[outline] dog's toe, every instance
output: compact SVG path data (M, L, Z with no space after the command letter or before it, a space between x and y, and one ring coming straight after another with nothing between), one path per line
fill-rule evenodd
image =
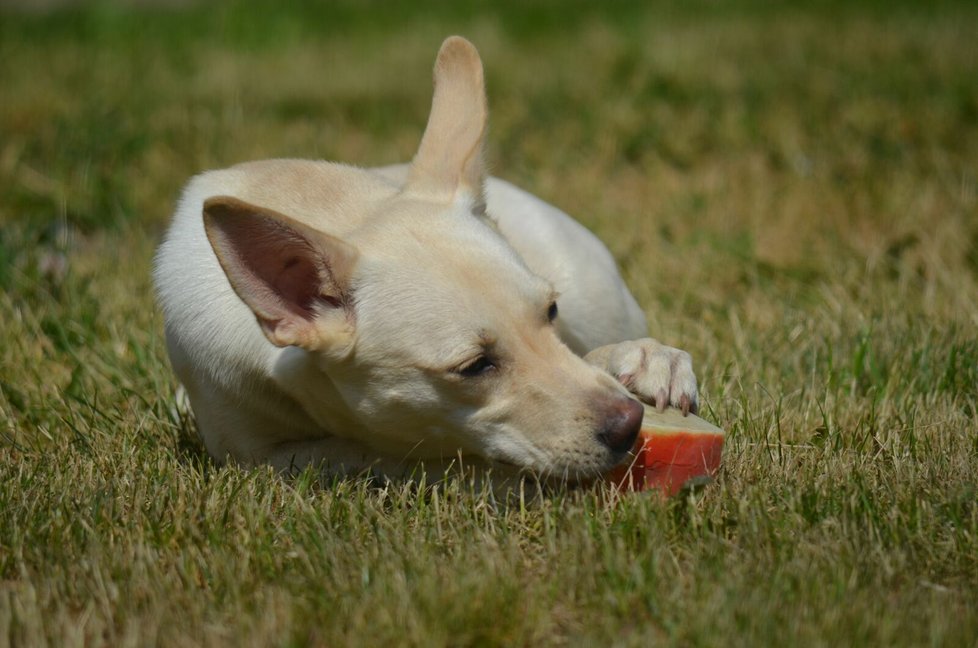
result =
M670 348L672 355L670 392L672 405L682 410L684 415L691 412L695 414L698 410L698 392L697 381L693 369L691 356L684 351Z
M698 412L698 396L697 383L690 355L684 351L666 346L651 338L645 338L602 347L589 354L586 359L612 374L639 399L656 407L660 412L670 405L679 409L685 414Z

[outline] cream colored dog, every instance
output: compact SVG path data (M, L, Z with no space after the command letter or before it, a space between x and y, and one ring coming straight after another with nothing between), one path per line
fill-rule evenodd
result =
M164 313L167 344L174 369L184 385L207 450L219 462L229 459L249 465L267 462L282 470L314 464L336 473L355 474L370 469L392 477L410 473L420 460L437 464L457 458L574 481L599 475L621 461L634 442L644 410L628 393L658 406L696 410L697 389L689 355L647 338L645 317L625 286L607 249L589 232L559 210L506 182L485 176L483 153L487 114L481 62L475 47L459 36L445 40L434 67L435 89L430 118L412 164L372 170L319 161L275 160L249 163L200 175L188 184L156 259L155 281Z

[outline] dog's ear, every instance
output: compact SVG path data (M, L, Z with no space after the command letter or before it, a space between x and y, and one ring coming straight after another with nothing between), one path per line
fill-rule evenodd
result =
M221 196L207 199L202 207L206 234L231 285L237 294L253 311L266 337L277 346L296 346L311 350L325 350L352 334L353 316L349 287L350 276L358 255L356 249L338 239L304 225L282 214L229 197Z
M476 48L464 38L453 36L446 39L440 49L434 66L434 93L430 115L419 149L413 161L405 188L406 192L419 193L439 200L452 201L461 198L471 200L473 212L479 214L485 210L483 144L488 122L488 115L482 64Z

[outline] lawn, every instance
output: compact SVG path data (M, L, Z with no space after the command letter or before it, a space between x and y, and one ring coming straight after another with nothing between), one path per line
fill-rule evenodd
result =
M804 7L760 2L438 2L422 10L407 2L255 3L100 4L43 12L0 8L0 645L329 645L978 645L978 7L971 3L808 3ZM600 487L504 506L458 482L434 489L330 481L308 472L289 482L268 471L215 467L202 452L192 421L179 413L149 276L152 255L183 183L196 172L251 159L284 156L335 159L371 166L409 159L416 148L430 102L430 70L439 43L452 32L474 40L485 60L491 115L489 158L493 171L569 211L609 244L658 339L691 351L702 384L703 416L728 430L724 469L712 487L670 501L639 495L615 498Z

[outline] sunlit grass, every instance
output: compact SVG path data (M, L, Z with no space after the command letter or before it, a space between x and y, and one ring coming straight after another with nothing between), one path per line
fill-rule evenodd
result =
M429 14L398 3L382 16L357 3L256 11L245 5L166 10L87 9L47 16L0 16L0 644L436 645L441 644L972 645L978 633L978 56L970 5L822 5L813 10L747 4L535 6L446 5ZM703 386L705 415L729 431L724 470L717 484L692 498L670 502L586 490L504 507L456 482L437 490L321 480L309 473L289 483L268 472L214 467L202 454L191 422L178 414L149 279L150 258L183 182L197 171L249 159L280 156L327 158L368 165L407 160L417 145L430 101L430 65L443 36L462 32L477 43L485 61L492 114L489 158L496 172L573 213L607 242L650 320L652 335L692 352Z

